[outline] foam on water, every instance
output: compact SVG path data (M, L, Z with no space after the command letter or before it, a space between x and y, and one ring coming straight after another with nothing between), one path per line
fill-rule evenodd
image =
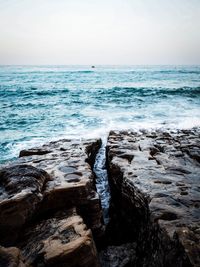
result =
M142 128L189 128L200 125L200 66L194 66L119 66L97 66L94 70L87 66L0 66L0 108L1 112L0 129L0 162L15 159L21 149L39 145L47 141L62 138L89 138L106 136L111 129L129 129L138 130Z

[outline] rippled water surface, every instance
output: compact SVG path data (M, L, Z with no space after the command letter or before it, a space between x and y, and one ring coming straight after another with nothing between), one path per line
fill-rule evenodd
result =
M97 66L93 69L89 66L0 66L0 108L1 112L0 123L0 158L1 162L15 158L21 149L40 144L51 139L94 137L107 134L110 129L131 129L160 127L167 128L185 128L195 126L200 126L200 66L125 66Z

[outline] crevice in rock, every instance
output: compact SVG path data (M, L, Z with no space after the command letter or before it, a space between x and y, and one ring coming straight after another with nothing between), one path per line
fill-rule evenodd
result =
M189 261L185 260L186 265L182 265L181 263L184 252L179 242L175 237L173 242L171 242L164 231L162 231L156 221L151 221L148 203L148 198L138 191L135 193L136 187L131 192L128 184L122 186L122 190L110 181L111 194L112 196L110 210L110 221L106 229L107 245L100 253L100 259L103 267L128 266L132 267L161 266L159 267L167 266L191 266ZM175 216L172 214L168 214L159 218L162 220L176 220ZM118 257L123 249L125 249L123 256L126 258L126 262L121 261ZM114 246L118 251L118 255L115 254L112 249ZM115 175L119 176L115 179L119 179L122 174L116 172ZM116 262L120 262L120 265L116 265ZM127 244L131 244L130 248Z
M103 218L105 225L107 225L109 221L109 214L110 194L110 189L108 181L108 175L106 165L106 144L107 140L105 138L102 140L102 144L101 147L98 152L96 156L95 164L94 165L93 170L95 174L95 178L96 186L97 191L100 197L102 210L103 212Z
M40 252L37 256L37 262L35 266L42 266L44 260L43 249L41 250L40 230L42 236L47 230L48 236L44 236L47 240L45 244L56 243L59 235L59 243L61 247L79 237L85 236L90 243L89 250L87 242L80 245L81 250L81 254L86 261L83 266L81 261L80 266L89 267L99 266L96 260L96 249L93 245L95 241L98 250L101 267L163 267L167 266L174 267L188 267L193 266L189 260L180 241L176 231L169 233L161 226L167 222L175 222L179 216L172 211L160 211L154 210L156 217L152 212L151 207L153 200L137 185L136 180L139 182L145 182L138 180L141 172L135 173L135 169L131 169L131 164L135 164L140 167L142 157L137 162L137 150L142 154L147 155L147 160L142 163L142 169L146 163L151 168L154 166L159 169L151 159L155 160L159 166L163 164L156 158L156 154L163 153L159 146L150 148L149 154L145 152L145 146L134 146L135 139L130 141L130 144L125 144L125 148L119 143L119 150L117 150L117 138L122 142L124 137L120 136L114 138L113 149L110 149L109 144L106 139L100 140L93 142L88 141L84 143L84 149L76 150L76 156L80 158L85 155L84 162L85 174L88 179L83 192L80 184L80 191L76 192L76 199L74 199L75 191L69 191L67 199L64 189L58 187L58 192L48 191L41 202L34 216L23 226L30 237L30 244L37 247ZM57 170L62 172L65 178L65 173L77 175L78 172L70 165L62 165L60 161ZM155 187L162 185L167 186L172 184L171 180L161 180L153 178L152 183ZM32 242L35 229L39 231L37 243ZM156 203L158 196L165 198L166 194L159 192L153 196ZM66 215L67 210L76 206L76 211L70 215ZM27 244L20 243L20 247L25 255ZM46 193L46 180L41 188L41 194ZM91 260L90 266L86 259L85 248ZM73 254L69 261L77 260L79 253L74 256ZM26 239L22 234L22 239L17 241L22 241L26 243ZM75 228L80 230L80 225L82 225L82 230L78 234ZM74 219L70 222L65 220L70 217ZM165 170L173 171L176 174L172 168L165 168ZM34 255L35 248L29 250ZM86 228L92 230L93 238L90 232ZM190 174L190 172L181 171L185 174ZM59 211L59 215L55 215L56 211ZM58 249L59 258L62 257ZM66 146L62 151L68 150ZM180 187L184 184L179 182ZM57 232L57 225L60 225ZM63 211L64 218L61 217ZM73 224L67 226L69 222ZM36 155L45 155L43 154L33 154ZM76 158L73 160L76 164ZM77 263L73 266L79 266ZM122 134L126 135L126 131ZM71 160L70 156L67 160ZM184 230L186 234L188 230ZM134 152L136 156L134 159Z
M21 204L18 210L12 198L13 196L11 190L3 195L5 201L1 199L0 212L0 245L16 246L21 250L24 257L36 266L49 266L52 257L55 262L50 266L70 266L99 267L94 239L97 245L101 240L104 233L104 226L102 222L102 211L98 194L96 193L94 174L92 170L95 161L96 155L101 145L101 140L72 141L62 140L44 145L46 147L52 148L52 152L42 153L43 149L31 149L23 156L12 165L8 167L6 178L11 171L11 181L16 192L16 202ZM8 214L4 213L2 206L5 203L8 207L11 215L8 219ZM74 177L78 172L80 180L71 182L66 176ZM45 252L44 254L41 245L45 239ZM9 181L1 186L6 191ZM4 234L8 241L2 242L2 234ZM69 209L74 209L74 213L68 213ZM26 233L30 236L28 241L26 237ZM21 168L22 165L23 172L17 170ZM0 246L0 261L2 259ZM4 174L0 170L1 176ZM51 162L48 160L53 157ZM20 180L22 183L18 186ZM62 212L64 216L62 219ZM16 238L14 235L16 231Z
M180 216L174 210L173 203L169 205L168 212L164 203L158 202L160 210L154 210L154 215L152 207L156 203L158 194L154 196L154 201L143 191L139 190L142 180L136 179L137 175L133 175L133 172L129 171L129 166L120 155L124 148L119 141L117 146L116 140L124 134L125 138L123 139L125 146L129 149L126 142L130 136L126 133L117 133L111 132L108 141L106 157L106 164L108 171L108 177L111 196L109 213L110 219L106 229L106 242L104 247L99 254L102 267L114 267L118 266L123 267L127 266L136 267L155 267L153 266L162 267L168 266L177 267L185 267L196 266L189 256L190 254L195 258L195 252L197 263L199 258L195 249L192 248L190 253L185 249L183 241L179 238L184 238L188 235L189 240L193 240L192 234L186 224L185 229L180 228L183 233L179 234L178 230L174 224L174 220L178 227L184 227L184 225L177 225ZM155 168L156 172L149 182L157 185L155 178L157 173L159 174L159 170L168 170L168 168L162 169L163 163L155 157L157 153L166 153L164 148L159 145L149 149L151 157L155 160L160 167L144 161L151 168ZM173 180L164 179L161 184L171 187ZM138 168L138 172L144 169L143 165L136 162L135 168ZM149 155L144 151L144 158ZM137 150L142 151L140 144ZM185 243L187 249L190 243ZM176 174L172 168L171 173ZM172 225L167 228L165 224ZM180 179L177 175L174 179ZM192 174L189 171L185 174ZM123 263L123 256L126 259ZM163 194L164 198L168 195ZM194 243L197 241L188 241ZM146 187L143 184L143 189Z
M103 219L105 226L105 234L103 239L101 243L95 242L99 252L99 258L101 267L130 267L135 258L136 247L136 243L133 241L133 237L126 231L130 231L130 227L126 228L121 228L123 224L117 211L120 207L120 213L123 209L127 216L127 220L128 222L129 215L125 209L119 205L113 205L113 201L110 206L110 193L115 194L115 189L112 185L112 181L109 178L108 170L107 147L107 139L104 138L100 149L96 157L93 169L95 175L95 179L97 191L100 197L103 214ZM116 197L120 203L121 199L120 194L116 193ZM112 192L110 192L110 187L112 187ZM119 174L119 170L115 172ZM120 185L118 189L120 191ZM133 158L131 156L131 161ZM128 204L128 202L124 205Z

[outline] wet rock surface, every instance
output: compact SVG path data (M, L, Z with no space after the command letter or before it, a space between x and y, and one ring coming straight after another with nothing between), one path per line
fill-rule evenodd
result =
M60 141L48 143L41 147L22 151L20 154L20 158L11 164L2 166L0 170L0 188L1 192L0 203L0 245L5 247L14 246L21 249L22 254L30 266L62 266L73 267L83 266L87 267L98 266L95 244L93 238L99 241L104 233L104 227L102 221L102 212L99 197L96 191L94 177L92 170L96 155L101 144L100 140L75 141L67 140L60 140ZM54 214L65 210L65 218L55 218ZM76 206L77 214L71 214L67 211L71 209ZM13 266L6 263L1 266ZM87 230L85 223L90 230Z
M130 266L200 266L200 197L199 176L200 166L199 162L200 148L200 129L191 129L193 130L172 131L164 132L160 131L122 132L110 132L107 147L107 157L112 199L111 204L111 217L110 228L115 242L128 242L135 239L137 243L137 253L136 261Z

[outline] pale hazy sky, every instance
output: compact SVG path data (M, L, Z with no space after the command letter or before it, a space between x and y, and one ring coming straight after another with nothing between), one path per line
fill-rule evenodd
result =
M99 64L200 64L200 0L0 0L0 64L90 64L94 65Z

